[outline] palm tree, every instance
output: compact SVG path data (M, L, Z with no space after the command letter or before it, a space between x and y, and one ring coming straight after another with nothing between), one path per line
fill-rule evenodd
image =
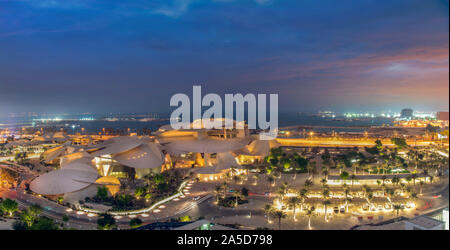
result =
M305 180L304 185L305 189L307 189L307 190L313 185L313 181L312 180L308 178L308 179Z
M314 216L314 207L312 207L307 210L305 215L308 217L308 229L311 229L311 217Z
M327 220L327 206L331 205L331 202L327 199L322 201L322 205L324 206L325 215L324 218L326 222Z
M329 172L327 168L324 168L323 172L322 170L322 174L327 181L328 179Z
M254 181L254 185L257 185L259 177L259 174L255 174L251 177L253 178L255 182Z
M372 192L368 193L367 197L366 197L368 205L370 205L372 200L373 200L374 196Z
M223 193L223 197L227 197L226 196L228 189L229 186L227 182L223 182L221 185L221 186Z
M216 201L218 204L220 196L222 193L222 187L220 185L216 185L214 191L214 192L216 196Z
M401 205L399 204L395 204L394 203L393 208L396 212L397 214L397 218L399 215L399 211L404 209L405 208Z
M288 204L292 206L293 208L293 218L295 222L296 220L296 209L297 205L299 205L302 201L303 200L296 196L292 196L294 197L290 197L288 201Z
M6 213L8 213L11 218L15 212L18 211L18 203L15 201L8 198L4 200L0 203L0 209Z
M348 211L348 203L350 200L348 197L348 196L350 193L350 191L348 187L344 187L345 203L347 213Z
M373 192L371 188L369 186L365 185L363 187L364 192L364 196L365 196L368 203L370 206L371 201L373 198Z
M236 175L232 175L234 176L232 177L234 182L236 183L234 184L239 184L237 183L241 180L240 176Z
M30 206L27 210L23 212L20 216L22 220L22 221L26 223L28 227L31 227L41 212L42 209L41 208L39 205L35 204L35 205Z
M423 187L425 183L422 181L419 182L420 190L420 194L422 194Z
M400 179L396 176L394 176L391 181L394 185L395 187L400 181Z
M411 200L416 201L418 198L418 194L416 192L412 192L410 195L410 199L413 199Z
M390 189L386 189L385 193L386 193L387 198L389 201L391 205L392 203L391 198L393 197L395 193L394 189L392 189L388 188Z
M242 194L240 190L235 190L233 193L234 198L235 196L235 207L239 206L238 205L238 199L242 197Z
M115 218L109 214L105 213L103 215L102 213L97 221L97 228L100 230L107 230L116 229L117 227Z
M330 195L330 192L328 187L324 187L323 191L322 192L322 196L324 199L328 199Z
M327 179L326 178L322 178L324 179L320 179L322 180L320 181L323 187L324 186L327 184Z
M381 177L382 183L383 184L385 184L385 179L386 181L387 177L388 176L384 175Z
M267 223L270 223L270 215L271 215L273 210L274 210L273 206L269 204L266 204L263 209L265 216L266 214L267 219Z
M414 174L410 174L412 175L410 176L413 181L413 185L415 186L415 182L417 178L418 177L416 173L412 173Z
M307 195L308 191L308 190L304 188L302 189L301 189L299 193L299 197L302 199L302 203L304 203L308 197ZM303 206L301 206L301 209L303 209Z
M274 175L269 175L268 174L267 179L269 185L269 189L270 189L270 185L272 185L273 186L275 182L275 180L273 176Z
M307 165L307 170L310 178L312 178L314 174L314 171L316 167L316 162L312 161Z
M278 220L278 227L280 231L281 229L281 220L287 217L286 213L280 210L277 210L272 212L273 217L277 218Z
M356 175L354 174L352 174L352 176L351 174L349 178L351 179L351 184L353 189L354 181L356 179Z

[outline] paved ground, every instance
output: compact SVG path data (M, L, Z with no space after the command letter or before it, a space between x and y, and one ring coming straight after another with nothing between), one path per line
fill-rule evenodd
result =
M194 219L201 217L220 223L227 224L239 223L249 229L259 227L278 228L278 222L267 223L267 219L263 214L261 208L266 204L272 203L274 196L265 196L265 192L275 192L283 182L288 182L291 188L298 190L302 187L304 182L308 175L304 174L295 176L288 174L283 174L280 179L276 179L274 186L270 185L265 176L261 175L257 186L251 176L241 184L230 182L230 189L239 189L245 186L255 195L250 196L248 204L241 205L235 209L215 206L212 191L219 182L201 183L193 183L190 188L185 189L185 196L167 203L160 207L152 213L137 216L146 224L158 221L164 221L170 218L177 218L183 215L189 215ZM43 214L60 222L63 214L67 214L70 219L66 226L78 229L95 229L97 217L89 217L86 213L78 214L74 211L68 212L67 208L40 197L25 194L20 186L17 190L0 190L0 197L9 198L17 200L22 208L35 204L41 205L44 209ZM364 213L363 220L358 221L359 214L332 215L326 223L323 213L311 218L312 229L347 229L355 225L370 223L369 216L373 216L375 222L379 220L379 215L383 216L382 221L396 216L392 212L384 213ZM416 210L400 212L404 216L414 216L414 214L424 214L448 206L448 175L440 185L425 186ZM308 219L298 213L296 222L292 219L292 213L288 213L288 218L282 220L282 229L307 229ZM125 216L117 219L120 228L129 228L128 223L134 216ZM23 180L35 177L26 169L22 170ZM320 176L315 176L314 183L319 184ZM320 168L320 158L316 168ZM435 197L438 193L441 197Z
M237 208L226 208L215 206L215 200L211 199L185 213L193 218L204 217L209 220L219 223L226 224L233 224L237 223L245 226L245 228L253 229L259 227L266 227L274 229L278 229L278 222L272 219L272 223L267 223L267 219L261 209L264 205L272 202L273 197L261 195L249 197L249 203L241 205ZM326 223L323 212L311 218L311 224L313 229L348 229L353 226L363 224L382 221L396 217L396 212L368 212L360 213L360 211L343 214L334 214L329 207L328 211L330 215ZM400 216L412 217L418 214L423 214L428 213L433 210L442 208L448 206L448 195L437 198L431 194L423 197L417 202L418 206L414 209L400 211ZM297 221L294 221L292 212L288 212L288 217L282 220L281 229L308 229L308 218L301 213L297 213ZM246 186L253 192L259 192L264 193L264 185L259 185L253 188L251 185L232 185L230 189ZM212 190L215 183L198 183L193 190L200 189ZM448 180L441 184L440 193L448 192ZM357 219L362 216L362 220ZM210 185L210 188L204 186ZM368 218L373 217L373 219Z

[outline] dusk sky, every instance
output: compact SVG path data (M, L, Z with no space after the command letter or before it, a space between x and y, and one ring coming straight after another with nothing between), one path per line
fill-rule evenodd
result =
M0 0L0 116L13 112L149 112L168 111L170 97L177 92L191 95L193 85L202 85L204 94L213 92L222 95L226 93L278 93L280 111L364 111L399 110L407 106L417 110L436 111L449 110L449 1L426 1L422 0L386 1L357 0L353 1L279 0L65 0Z

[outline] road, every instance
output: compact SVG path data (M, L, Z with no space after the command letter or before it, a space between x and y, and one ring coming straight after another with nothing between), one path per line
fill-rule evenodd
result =
M69 222L64 224L68 227L81 230L91 230L97 228L97 215L72 211L66 207L41 197L36 196L24 193L23 189L19 188L16 190L0 190L0 197L4 198L8 198L18 201L20 209L25 209L30 206L36 204L40 205L43 209L42 214L59 222L62 223L62 217L65 213L69 218ZM199 191L191 191L182 198L168 202L152 212L154 213L139 215L144 224L167 220L172 217L176 218L196 207L211 198L213 196L201 190ZM128 229L129 221L134 218L139 217L131 215L132 216L119 216L115 218L120 229ZM192 199L197 196L201 196L197 201Z

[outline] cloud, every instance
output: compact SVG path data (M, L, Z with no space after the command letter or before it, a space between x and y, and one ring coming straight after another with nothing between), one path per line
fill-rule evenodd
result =
M271 2L271 0L255 0L255 2L262 5L267 4Z
M180 16L185 13L188 9L193 0L175 0L172 5L173 6L164 6L159 8L154 11L153 12L153 13L165 15L171 17L176 18Z

